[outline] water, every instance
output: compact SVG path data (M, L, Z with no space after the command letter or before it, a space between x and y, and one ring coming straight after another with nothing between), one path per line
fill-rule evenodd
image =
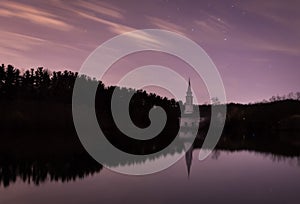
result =
M149 204L158 203L259 203L299 203L300 197L300 169L299 160L296 158L275 157L270 154L263 154L245 151L237 151L233 152L225 151L219 151L215 152L203 161L198 161L197 158L199 150L194 150L190 170L190 175L188 176L186 157L183 158L169 168L161 172L146 176L131 176L119 174L104 168L92 175L77 177L75 181L63 182L61 180L55 181L46 180L38 185L22 181L19 177L15 178L15 182L11 183L6 187L0 186L0 204L37 203L51 204L70 203L137 203Z

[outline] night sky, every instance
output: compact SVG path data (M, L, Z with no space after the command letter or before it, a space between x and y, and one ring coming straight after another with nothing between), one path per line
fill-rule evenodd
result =
M27 1L0 1L0 63L12 64L21 69L42 66L50 70L61 70L66 69L78 71L84 61L95 48L115 35L136 29L156 28L174 31L184 35L195 41L205 50L215 63L220 73L224 83L228 101L245 103L259 101L269 98L274 95L300 91L300 59L300 1L287 1L277 0L263 1L259 0L239 1L174 1L170 0L132 1L121 0L99 1L67 1L59 0L39 1L35 0ZM137 66L151 64L153 53L145 53L119 62L119 71L112 69L104 81L108 84L112 84L124 72ZM185 64L172 59L172 57L155 53L162 64L170 66L179 72ZM207 97L204 90L200 94L204 97L200 102L207 102ZM188 78L190 73L182 73L184 77ZM191 76L192 83L197 80Z

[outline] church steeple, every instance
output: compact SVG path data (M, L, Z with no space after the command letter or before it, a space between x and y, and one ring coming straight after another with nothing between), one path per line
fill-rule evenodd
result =
M191 84L190 79L189 77L188 88L186 93L186 97L185 110L184 109L185 114L192 114L193 112L193 98L191 88Z

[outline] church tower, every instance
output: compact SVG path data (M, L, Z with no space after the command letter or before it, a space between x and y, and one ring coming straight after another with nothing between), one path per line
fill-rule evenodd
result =
M184 112L186 114L192 114L194 110L193 109L193 98L191 88L190 78L189 80L188 87L186 94L186 100Z

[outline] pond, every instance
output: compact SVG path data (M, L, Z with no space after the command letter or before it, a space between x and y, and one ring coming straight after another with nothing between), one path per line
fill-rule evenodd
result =
M300 197L300 159L296 157L291 157L275 156L271 154L264 154L251 151L224 151L218 150L214 152L207 158L203 162L198 160L199 149L194 149L191 155L182 158L172 166L163 171L145 176L132 176L116 173L104 167L91 173L77 175L76 179L69 179L69 181L61 179L46 179L38 184L30 181L30 179L23 181L20 176L12 176L13 182L9 185L5 187L1 184L0 191L0 204L37 203L49 204L72 203L141 203L145 204L162 203L252 203L299 203Z

